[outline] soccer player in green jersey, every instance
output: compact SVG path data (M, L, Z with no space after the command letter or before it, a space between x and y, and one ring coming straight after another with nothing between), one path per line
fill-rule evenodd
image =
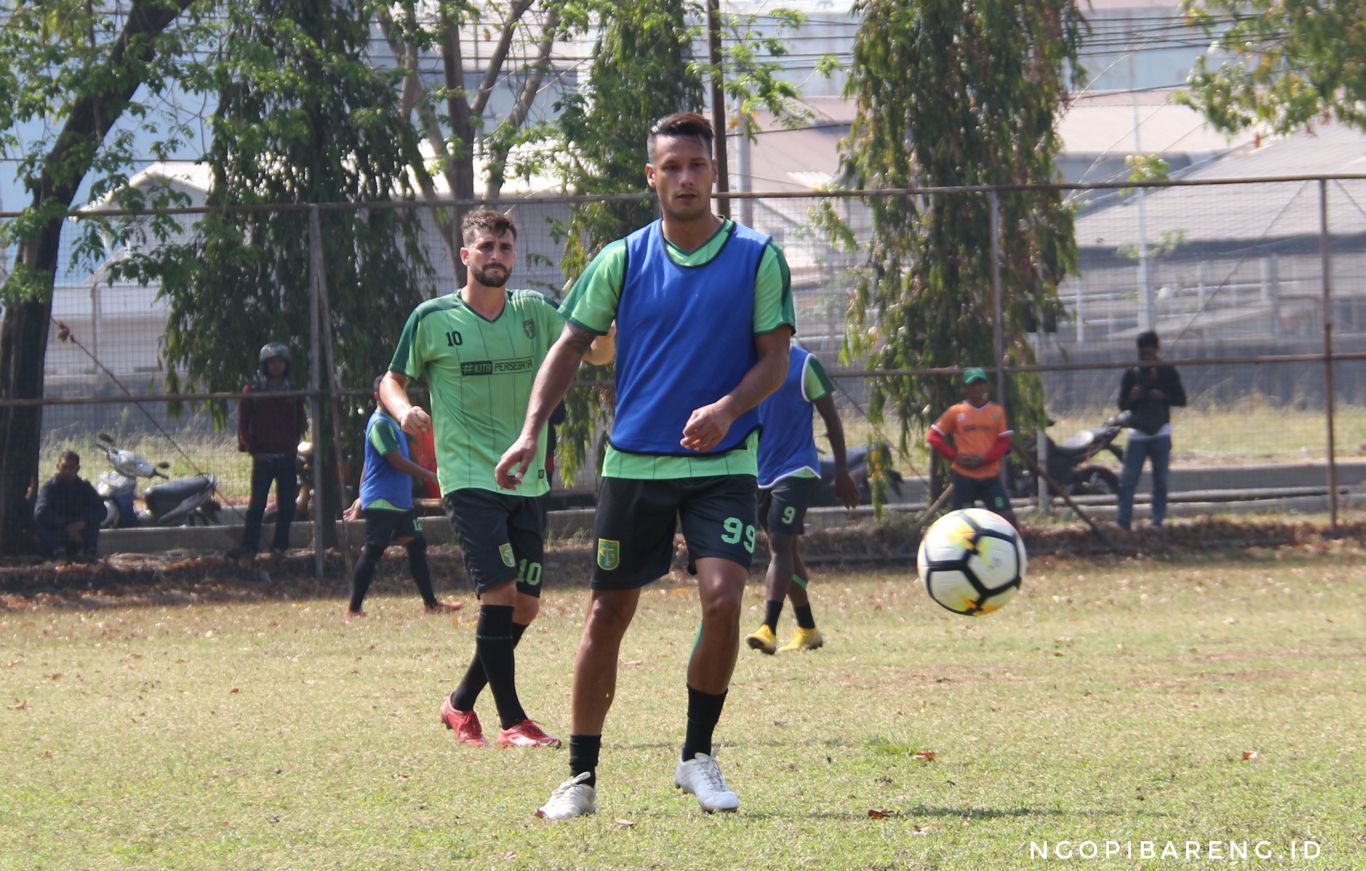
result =
M480 601L474 656L461 683L441 705L441 720L465 745L487 745L473 704L486 684L492 690L501 724L497 744L508 746L559 746L559 739L547 734L525 714L516 690L514 648L539 609L546 514L539 498L546 492L544 420L535 430L536 455L529 464L530 481L517 495L500 491L493 476L500 449L523 431L523 415L538 367L561 332L564 320L553 304L536 291L504 289L515 262L516 227L508 217L490 210L475 210L463 218L461 258L468 270L467 284L457 292L419 304L407 321L389 370L380 386L381 400L406 433L420 437L434 426L438 479L445 509L461 544L465 565ZM431 398L432 415L410 402L405 388L416 378L425 379ZM583 357L596 365L609 362L613 352L610 337L603 337Z
M538 436L594 337L606 334L615 319L617 353L615 414L601 479L595 523L596 555L588 613L575 664L569 779L556 788L537 816L558 821L594 812L603 725L615 692L619 646L636 610L642 587L670 571L676 525L680 520L699 590L702 622L687 671L688 708L683 745L673 781L708 811L736 811L739 798L725 783L713 754L712 740L736 662L741 601L754 549L757 405L784 381L794 323L789 274L781 251L766 236L711 212L711 188L715 174L711 125L700 115L679 112L656 121L647 139L646 180L657 194L662 218L605 247L589 265L561 306L567 327L539 371L522 432L497 465L498 484L512 490L535 485Z

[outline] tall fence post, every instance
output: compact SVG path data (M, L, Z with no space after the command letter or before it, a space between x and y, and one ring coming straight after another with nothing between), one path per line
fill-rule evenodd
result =
M990 207L990 238L991 275L993 299L993 342L994 372L996 383L997 400L1004 408L1005 402L1004 366L1003 291L1001 269L1001 223L998 192L994 188L988 192Z
M321 532L322 528L323 482L319 469L321 413L320 385L321 359L321 307L320 303L321 271L323 259L320 229L315 205L309 212L309 265L310 273L309 290L310 344L309 414L312 429L313 447L313 489L310 500L313 535L314 575L318 578L324 577L324 547Z
M995 188L989 190L991 250L991 272L993 303L993 344L994 372L997 400L1001 407L1005 408L1004 346L1003 285L1001 271L1001 252L1002 240L999 195ZM1010 496L1007 463L1002 463L997 475L1009 501Z
M1330 234L1328 222L1327 180L1321 178L1319 182L1320 256L1323 320L1325 406L1327 429L1327 477L1331 531L1335 536L1338 531L1338 502L1335 448L1335 397L1333 356L1334 344L1333 340L1334 320L1331 286Z

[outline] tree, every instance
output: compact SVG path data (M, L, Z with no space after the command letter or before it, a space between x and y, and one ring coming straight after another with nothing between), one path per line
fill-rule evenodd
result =
M684 4L674 0L606 0L602 14L603 30L594 47L588 80L580 90L562 99L557 134L573 146L563 150L558 170L567 188L579 194L641 194L644 188L645 136L654 120L670 112L700 109L703 105L703 83L696 67L691 65L691 32L686 23ZM566 245L561 270L572 281L603 246L655 218L655 203L647 196L636 199L611 199L576 205L567 226L559 229ZM560 435L561 474L572 481L596 433L611 414L610 369L585 373L600 382L593 388L571 390L566 398L567 416Z
M1360 0L1327 0L1323 2L1285 2L1281 0L1188 0L1184 7L1188 21L1203 28L1211 40L1212 53L1198 58L1181 101L1202 112L1217 129L1232 132L1263 124L1277 133L1287 133L1330 117L1366 130L1366 20Z
M565 243L562 271L567 280L575 280L602 247L654 219L656 202L644 193L645 137L655 119L676 111L704 111L706 91L704 77L717 71L693 57L692 47L701 33L695 24L704 16L698 4L676 0L599 0L602 31L593 49L593 61L586 83L560 100L558 123L543 130L545 136L566 146L552 150L560 156L555 169L567 189L579 194L615 195L619 198L576 205L567 226L557 228ZM794 103L798 91L779 76L785 48L783 32L802 23L799 14L777 8L766 13L779 25L776 35L755 37L750 16L728 15L723 22L733 35L723 57L727 96L738 114L750 115L761 105L785 122L798 123L804 116ZM585 373L597 383L567 394L567 419L561 430L561 473L571 482L597 432L611 420L610 368Z
M594 0L510 0L482 4L444 3L433 6L413 0L407 0L392 7L377 6L376 19L404 74L399 114L408 119L416 112L418 126L436 156L435 165L455 199L468 202L476 197L475 155L482 152L486 158L483 198L496 199L507 176L509 153L525 138L523 133L552 65L552 53L555 43L586 23ZM438 212L455 272L463 281L463 267L458 256L461 209ZM519 81L511 108L489 128L485 128L490 101L500 80ZM464 81L467 69L465 44L478 45L492 43L488 56L479 58L482 68L479 85L471 92ZM420 71L422 58L433 52L441 59L442 87L435 89L426 88ZM425 196L433 200L437 194L423 172L418 175Z
M1054 120L1067 92L1066 70L1079 77L1076 61L1082 18L1071 0L988 2L953 0L863 0L854 6L863 22L857 34L846 95L856 101L856 114L841 155L848 186L865 189L1048 183L1057 179L1054 159L1061 147ZM861 244L867 255L857 269L844 350L847 357L866 358L870 369L897 369L990 365L994 360L990 197L984 192L869 196L870 237L861 240L829 210L826 215L851 249ZM1058 306L1057 284L1076 258L1071 215L1057 190L1018 190L999 192L1006 363L1027 363L1033 356L1025 335L1029 318ZM881 376L872 379L869 415L878 424L889 415L899 422L901 451L908 449L911 428L922 430L960 394L956 379ZM1006 393L1014 426L1025 426L1042 420L1042 391L1037 377L1012 377Z
M41 4L8 4L8 20L0 31L0 134L6 150L20 151L19 171L31 199L20 217L2 230L17 246L16 262L0 293L5 310L0 326L0 400L42 400L44 393L43 376L54 284L63 228L77 195L87 183L93 197L120 187L132 148L131 127L147 117L148 105L166 90L185 60L185 50L199 39L198 19L181 21L192 0L134 0L129 4L102 4L79 0L54 0ZM25 494L37 478L42 424L41 405L0 405L0 551L21 553L33 518ZM170 150L185 132L175 125L158 135L158 148ZM38 136L26 132L43 124Z
M306 204L383 203L408 190L408 169L420 162L414 130L398 113L397 75L377 71L366 58L368 11L353 4L318 4L305 0L261 0L248 8L228 6L228 32L218 58L204 68L198 83L218 95L207 162L214 174L207 204L225 208L205 215L186 244L170 242L147 254L131 256L117 265L120 274L158 282L171 307L163 349L171 391L236 391L257 367L256 350L269 341L282 342L293 349L293 381L298 388L309 384L311 242L321 242L332 334L344 350L332 371L323 358L319 385L366 386L389 365L393 338L431 283L413 209L329 209L320 213L321 239L314 240ZM333 469L334 442L328 414L312 423L315 447L321 451L319 470ZM351 438L369 412L368 401L345 411L337 423L343 439ZM221 402L208 405L217 424L225 423L229 409ZM324 506L326 518L335 517L336 503Z

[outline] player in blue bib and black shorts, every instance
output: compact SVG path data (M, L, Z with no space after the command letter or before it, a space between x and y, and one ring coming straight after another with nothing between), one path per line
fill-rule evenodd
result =
M804 531L804 518L815 488L820 484L820 459L813 432L813 409L819 411L826 426L835 465L835 493L841 504L851 508L859 503L859 491L849 472L842 424L832 398L834 387L817 358L794 343L791 350L788 374L782 386L759 406L762 433L759 449L759 522L768 534L771 558L766 577L766 610L763 624L745 639L749 647L768 654L817 649L825 644L822 633L816 627L807 591L809 576L797 546ZM791 599L798 627L790 640L779 648L776 636L777 623L785 599Z
M712 213L710 195L715 172L711 125L702 116L682 112L656 121L647 140L646 180L657 194L662 218L601 250L561 305L567 327L539 371L521 436L504 454L497 468L499 486L515 489L535 457L535 437L565 392L588 342L617 324L616 413L603 466L595 524L596 558L588 615L575 663L569 780L558 786L536 815L557 821L593 812L603 725L615 691L619 644L635 612L642 587L670 571L676 525L680 519L701 601L702 625L687 671L688 723L673 783L695 796L704 811L735 811L739 799L726 785L713 754L712 737L725 700L738 650L741 600L754 549L758 404L783 382L794 324L789 275L783 255L769 237Z
M407 550L411 573L428 612L437 613L459 610L460 604L442 602L435 597L426 556L426 542L414 509L413 479L436 480L435 474L412 461L406 437L395 420L379 401L379 388L383 375L374 380L373 393L377 406L367 423L360 494L344 516L348 521L363 516L365 523L365 545L353 571L350 599L346 613L348 617L364 617L362 606L380 558L391 543L399 544Z

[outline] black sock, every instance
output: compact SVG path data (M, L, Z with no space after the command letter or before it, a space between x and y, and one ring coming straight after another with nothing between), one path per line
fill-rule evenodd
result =
M764 620L764 624L772 630L776 631L783 604L783 600L767 600Z
M798 626L803 629L815 629L815 623L809 604L804 606L794 606L795 615Z
M458 688L451 695L452 706L458 711L469 711L473 709L479 695L488 683L477 649ZM513 646L515 650L528 626L523 624L512 623Z
M598 763L601 746L601 735L571 735L569 743L569 761L571 778L581 773L588 772L589 776L586 782L587 786L596 786L596 768Z
M425 606L429 608L434 607L438 604L434 592L431 580L429 567L426 555L426 543L424 538L418 536L406 546L409 560L410 570Z
M383 552L383 548L368 545L362 549L362 553L354 568L351 586L351 595L348 609L353 612L359 612L362 608L363 601L368 591L377 563Z
M688 686L688 702L687 725L685 740L682 750L682 760L687 761L692 760L697 753L712 755L712 740L715 727L718 722L726 697L726 692L716 695L702 692Z
M525 720L526 716L516 693L513 626L512 617L514 609L510 606L482 605L476 628L476 650L496 703L502 728L507 729Z

